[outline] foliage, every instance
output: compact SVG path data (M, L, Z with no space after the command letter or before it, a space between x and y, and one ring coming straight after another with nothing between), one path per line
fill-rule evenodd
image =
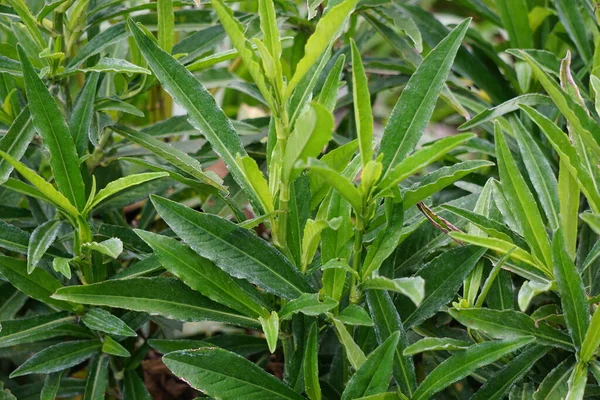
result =
M216 399L579 399L599 397L600 293L600 40L597 9L591 0L321 1L296 2L263 0L236 2L65 0L7 0L0 5L0 129L0 383L1 399L107 399L192 398L201 394Z

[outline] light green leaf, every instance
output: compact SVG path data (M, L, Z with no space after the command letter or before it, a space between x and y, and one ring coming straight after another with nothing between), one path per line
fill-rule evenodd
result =
M412 344L405 349L403 353L406 356L410 356L429 351L454 351L467 349L471 344L471 343L457 339L432 337L426 337Z
M364 308L355 304L350 304L339 313L337 317L338 320L347 325L358 326L373 326L373 322L368 313Z
M518 304L521 311L524 312L526 311L532 299L536 296L542 293L547 292L552 288L554 282L541 282L531 280L533 281L525 281L521 287L518 293Z
M345 23L357 4L359 0L345 0L332 6L324 16L320 18L314 32L309 38L305 46L303 58L297 63L295 73L290 80L287 87L284 98L289 99L293 91L302 79L330 47L341 31Z
M105 335L102 347L102 353L108 354L120 357L130 357L131 355L129 351L116 341L109 336Z
M354 369L359 370L366 360L367 359L364 353L356 343L342 322L334 318L333 322L340 341L345 350L346 357Z
M29 144L33 138L35 132L28 108L25 108L15 119L4 136L0 140L0 150L11 156L16 160L21 159L25 153ZM8 178L13 169L13 165L3 158L0 161L0 184L4 184Z
M358 139L363 168L372 159L373 151L373 118L367 78L360 54L355 42L352 39L351 43L352 65L352 83L355 123Z
M584 393L586 389L586 386L588 374L588 365L582 362L578 362L575 366L568 380L568 391L565 400L582 400L584 397Z
M533 337L526 337L517 339L486 342L472 346L463 352L456 353L437 366L425 379L414 394L411 400L424 400L429 398L453 383L465 377L480 368L494 362L509 353L515 351L533 341Z
M134 64L127 61L128 60L113 58L105 57L101 59L93 66L80 69L80 71L87 72L103 72L124 73L128 75L139 74L144 74L148 75L152 73L147 69Z
M110 197L120 192L129 188L149 181L168 176L168 173L164 172L151 172L149 173L144 173L129 175L110 182L101 190L95 195L91 203L87 206L83 213L88 212Z
M118 238L114 237L101 242L95 242L83 243L81 247L86 247L90 249L115 259L123 252L123 242Z
M258 318L266 338L270 352L273 353L275 352L277 345L278 338L279 332L279 318L278 314L274 311L272 311L271 315L266 318L261 316Z
M400 293L410 298L416 306L419 306L425 295L425 281L420 277L415 277L391 279L381 276L374 276L364 281L361 286L366 289L371 289L388 290Z
M173 9L173 0L157 0L158 37L158 43L161 49L168 53L170 53L173 47L174 37L174 29L175 25Z
M193 387L214 398L234 398L238 399L253 398L261 399L302 400L302 396L295 392L283 382L245 358L229 351L213 347L194 350L184 350L169 353L163 357L163 362L175 375L182 378Z
M55 271L60 273L68 279L72 278L71 277L71 271L69 263L72 259L61 257L55 257L53 260L52 264L53 268Z
M310 294L306 293L297 298L286 303L279 312L280 319L283 320L290 319L293 314L300 313L311 316L317 316L326 312L338 306L338 302L328 296L321 300L320 300L318 294Z
M62 225L60 221L56 220L51 220L37 227L33 232L29 240L29 244L27 254L27 270L30 274L36 267L39 262L48 249L53 243L58 235Z
M79 303L100 306L118 307L184 321L214 321L250 327L255 327L259 324L256 319L240 315L226 307L214 302L194 291L177 279L161 277L154 278L133 278L121 280L111 280L95 284L65 287L57 291L52 297L54 299L72 301Z
M246 156L241 158L238 156L236 160L237 163L243 172L248 182L253 188L260 200L263 208L268 213L273 213L274 211L273 199L269 190L268 184L264 175L253 158Z
M36 188L42 193L44 199L51 202L57 207L65 211L70 217L75 217L80 213L63 194L55 189L51 184L47 182L34 171L25 166L24 164L2 151L0 151L0 156L4 158L11 165Z
M334 189L351 204L355 211L359 213L362 208L361 195L358 190L350 180L346 178L339 172L333 169L323 162L315 159L309 159L307 166L313 174L317 175L327 184Z

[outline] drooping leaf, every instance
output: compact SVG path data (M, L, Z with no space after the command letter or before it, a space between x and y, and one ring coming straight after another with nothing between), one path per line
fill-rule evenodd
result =
M305 279L299 272L283 255L270 245L247 230L239 227L233 223L217 216L197 212L184 206L163 198L152 196L152 200L158 212L165 221L192 249L202 256L212 261L220 268L232 276L245 279L268 291L289 299L294 299L302 294L314 291Z
M34 373L50 373L59 371L76 365L88 359L100 350L102 343L96 340L82 340L80 341L69 341L49 347L35 354L11 373L10 377L16 377Z
M248 399L252 398L271 399L287 399L300 400L304 398L295 392L285 384L250 361L236 354L223 349L215 348L203 348L195 350L184 350L169 353L163 357L163 362L175 375L184 379L193 387L214 398L225 398Z
M171 278L158 277L156 278L133 278L121 280L111 280L95 284L65 287L56 291L52 298L91 305L117 307L185 321L204 321L208 320L253 327L258 326L258 320L240 315L228 308L212 301L189 288L179 280Z
M533 341L532 337L526 337L517 339L486 342L472 346L463 352L458 352L447 359L435 368L425 379L418 388L411 399L416 400L428 399L433 395L451 384L475 371L479 368L494 362L498 359L520 348Z

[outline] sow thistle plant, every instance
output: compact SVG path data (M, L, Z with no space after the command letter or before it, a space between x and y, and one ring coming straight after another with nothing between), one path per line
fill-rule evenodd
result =
M152 363L160 359L171 374L199 392L178 384L161 388L176 399L202 394L215 399L369 399L490 398L578 399L597 396L600 365L596 359L600 336L597 275L600 252L600 149L598 56L589 38L597 35L595 10L585 0L579 9L562 0L515 15L510 4L529 9L525 1L458 2L464 9L508 33L502 56L484 40L470 18L447 27L418 5L350 0L298 4L265 0L240 4L237 12L221 0L200 4L162 0L149 4L74 0L42 3L7 0L0 17L3 41L0 62L1 125L7 128L0 140L0 289L0 394L7 399L147 399L162 395L150 384ZM431 121L459 125L460 132L432 141L423 140ZM391 100L392 106L379 133L380 104ZM244 104L256 115L242 120ZM186 114L171 116L174 103Z

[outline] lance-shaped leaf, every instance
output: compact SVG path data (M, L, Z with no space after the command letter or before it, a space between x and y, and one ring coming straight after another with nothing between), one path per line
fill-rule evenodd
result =
M547 266L552 265L549 239L541 216L536 202L519 170L517 165L509 149L504 136L498 123L496 121L495 126L495 134L498 165L502 186L511 206L519 220L524 236L532 250L533 255L542 261Z
M424 400L429 398L453 383L465 377L480 368L494 362L505 355L517 350L534 340L532 337L527 337L511 340L491 341L472 346L463 352L456 353L436 367L425 379L411 398L413 400Z
M391 335L378 347L369 355L367 359L358 371L351 378L342 394L341 399L346 400L355 399L384 392L388 388L392 372L394 356L394 352L400 338L400 332L396 331Z
M217 302L250 316L256 317L261 316L267 317L269 313L261 303L260 294L253 286L242 280L236 280L215 265L209 260L200 256L184 244L172 238L136 229L137 234L152 248L161 265L171 273L179 278L190 287Z
M155 278L133 278L121 280L111 280L95 284L65 287L57 291L52 297L53 299L64 300L84 304L122 308L166 317L182 321L215 321L244 326L254 327L258 325L258 320L240 315L234 311L211 300L194 291L177 279L161 277Z
M425 295L425 281L420 277L415 277L391 279L381 276L375 276L364 281L361 286L366 289L374 289L394 291L402 294L411 299L416 306L419 306Z
M92 126L92 122L94 113L94 104L100 73L93 73L88 75L85 84L78 96L68 121L69 129L73 139L79 157L84 156L87 150L90 130Z
M528 13L528 4L526 0L498 0L496 3L497 10L502 22L508 32L511 46L515 47L528 49L533 47L533 41L532 34L527 15ZM518 9L523 11L518 13L513 12Z
M600 344L600 313L597 308L594 313L590 323L583 341L580 355L582 360L586 362L591 360L598 349L598 347Z
M156 196L151 196L152 201L159 214L168 225L195 251L203 257L212 261L220 268L232 276L245 279L268 291L288 299L294 299L307 292L314 292L314 290L296 268L276 249L246 229L239 227L235 224L218 216L198 212L172 201Z
M399 315L391 298L387 292L383 290L368 290L366 293L367 301L372 319L374 323L375 332L378 343L382 343L396 332L400 334L397 344L394 351L394 360L393 375L394 379L404 394L411 396L416 388L417 382L414 365L411 357L404 356L404 352L408 345L408 339Z
M326 14L320 19L316 26L315 31L308 40L305 46L303 58L298 62L294 74L288 84L285 95L286 99L290 98L293 91L309 71L318 61L332 44L339 34L345 23L357 4L359 0L345 0L330 8Z
M387 191L393 188L404 180L442 157L452 150L475 136L470 133L465 133L446 137L435 142L420 149L413 154L406 158L394 167L381 181L377 186L377 192L384 194Z
M531 135L520 121L515 118L512 122L513 131L518 143L521 155L529 176L537 193L544 212L553 231L559 227L559 202L556 195L558 191L558 186L556 178L549 162Z
M360 347L356 343L352 337L343 323L337 319L334 318L333 320L339 340L343 347L345 351L346 356L348 360L354 369L358 370L363 365L366 360L366 356Z
M50 151L50 162L56 183L59 189L71 203L79 209L83 208L85 204L85 191L82 177L79 167L79 161L76 149L67 124L56 103L54 98L37 74L21 47L18 47L19 54L23 70L25 86L29 107L35 128Z
M27 272L27 266L25 261L5 256L0 256L0 274L14 286L19 290L28 296L49 305L63 310L74 311L80 310L83 307L64 301L52 299L51 296L56 290L62 287L59 281L44 270L39 268L35 269L29 275Z
M30 343L62 335L62 332L58 332L52 329L62 326L76 323L76 316L67 314L65 311L60 313L53 313L27 318L10 320L1 322L2 326L2 331L0 331L0 348L21 344Z
M363 167L372 159L373 151L373 119L370 96L367 78L360 54L355 42L352 39L351 43L352 65L352 83L355 123L358 139L361 158Z
M566 397L568 390L568 386L567 382L573 368L574 362L574 357L572 356L564 360L548 373L542 381L533 396L533 400L545 400L562 399Z
M597 185L590 173L583 165L575 148L567 136L555 123L533 108L526 105L520 105L521 109L538 125L552 146L559 155L561 160L568 167L569 171L572 175L576 179L581 190L589 201L591 206L596 212L600 212L600 193L596 187Z
M225 192L227 191L222 185L222 180L217 176L212 173L203 171L199 161L180 150L145 133L122 126L117 126L112 128L118 133L122 135L131 141L145 148L192 177L203 183L214 187Z
M82 244L82 247L85 247L115 259L123 252L123 245L122 241L118 238L114 237L101 242L90 242Z
M592 50L586 29L585 24L581 23L584 19L579 6L573 6L573 4L567 0L555 0L554 4L558 13L558 17L565 28L571 39L574 43L580 55L583 59L585 63L589 63L592 58ZM530 49L533 46L529 46Z
M82 319L82 322L91 329L103 332L108 334L129 337L135 337L138 335L127 324L117 317L105 310L97 308L91 308Z
M359 191L349 179L320 160L313 159L309 159L307 166L313 174L317 175L330 186L334 189L344 198L349 202L357 213L360 213L361 207L362 209L361 195Z
M450 315L458 321L469 328L479 330L495 338L508 339L523 337L534 337L542 344L572 350L572 342L568 335L543 323L536 324L534 320L526 314L513 310L495 310L483 308L450 310Z
M84 72L105 72L124 73L128 75L137 74L144 74L148 75L152 73L147 69L134 64L122 59L105 57L101 59L93 66L81 69L80 70Z
M409 356L429 351L446 351L463 350L469 347L471 343L461 340L449 338L426 337L408 346L404 351L404 355Z
M50 373L59 371L76 365L86 360L99 351L102 345L98 340L84 340L80 341L73 341L61 343L47 348L35 354L11 373L10 377L16 377L34 373Z
M384 154L382 162L384 167L383 172L384 177L412 151L418 142L433 112L438 97L444 85L450 71L454 59L471 20L467 19L460 24L425 57L415 72L411 77L405 89L401 95L384 130L380 151Z
M443 306L450 302L455 296L458 289L466 277L475 266L478 261L485 253L485 249L478 249L472 246L464 246L447 251L434 259L419 271L418 275L425 280L425 297L421 303L405 320L405 325L409 327L417 325L433 315Z
M37 227L33 232L30 238L27 254L27 268L28 274L32 272L48 249L53 243L58 235L62 225L60 221L56 220L51 220Z
M18 160L22 158L35 133L31 117L28 108L24 108L13 122L4 136L0 140L0 150ZM14 167L5 159L3 157L0 161L0 184L3 184L8 178Z
M318 327L316 322L311 325L309 330L307 343L306 343L303 362L303 370L305 387L305 391L310 400L321 400L322 396L319 380L318 357L319 354Z
M263 209L268 213L273 213L274 211L273 198L269 190L268 183L263 173L254 159L248 155L241 158L238 156L236 160L243 172L248 182L257 194L261 202Z
M535 345L525 350L488 379L472 398L474 400L501 400L507 395L511 388L523 378L540 358L547 354L550 349L549 347Z
M70 216L75 217L80 213L67 198L60 192L55 189L51 184L46 181L34 171L27 167L22 163L4 152L0 151L0 156L10 164L38 190L41 194L30 193L35 197L41 198L52 203L57 207L62 209ZM9 183L6 181L5 186Z
M317 157L333 135L334 122L332 114L324 107L318 103L312 103L299 117L294 129L289 136L283 160L282 171L282 180L285 182L290 182L299 174L292 172L298 161L305 163L309 157Z
M177 376L183 379L193 387L212 397L225 399L230 398L237 398L242 399L246 398L303 400L302 396L295 392L280 380L263 370L255 364L241 356L223 349L215 348L202 348L197 350L185 350L168 353L162 358L165 365Z
M236 181L243 189L259 212L263 213L258 196L246 180L243 173L234 160L237 155L243 156L247 155L238 135L229 120L218 106L214 99L199 81L181 64L167 53L160 49L154 41L148 37L130 20L128 24L130 30L144 57L164 88L174 99L180 105L187 110L189 119L193 126L201 132L211 144L212 148L223 160Z
M123 399L142 400L152 400L151 395L149 394L144 382L137 374L134 370L125 370L123 384Z
M85 207L88 212L110 197L122 191L134 186L156 179L168 176L168 173L164 172L152 172L148 173L143 173L126 176L110 182L94 196L93 200Z
M569 332L577 349L580 350L589 324L589 316L584 286L583 282L573 262L570 258L566 250L562 230L558 229L554 236L552 246L552 255L554 267L554 271L562 305L562 309Z
M286 303L281 309L279 313L281 320L290 319L293 314L300 313L311 316L317 316L326 312L338 306L338 302L328 297L321 300L318 294L304 294L299 297Z
M493 163L483 160L468 160L449 166L438 169L425 176L421 181L408 188L404 194L403 205L407 209L460 179L469 174L480 169L494 165Z
M88 372L83 399L86 400L101 400L105 398L105 394L109 381L108 371L109 373L109 362L110 360L108 356L101 354L93 357L89 365Z

